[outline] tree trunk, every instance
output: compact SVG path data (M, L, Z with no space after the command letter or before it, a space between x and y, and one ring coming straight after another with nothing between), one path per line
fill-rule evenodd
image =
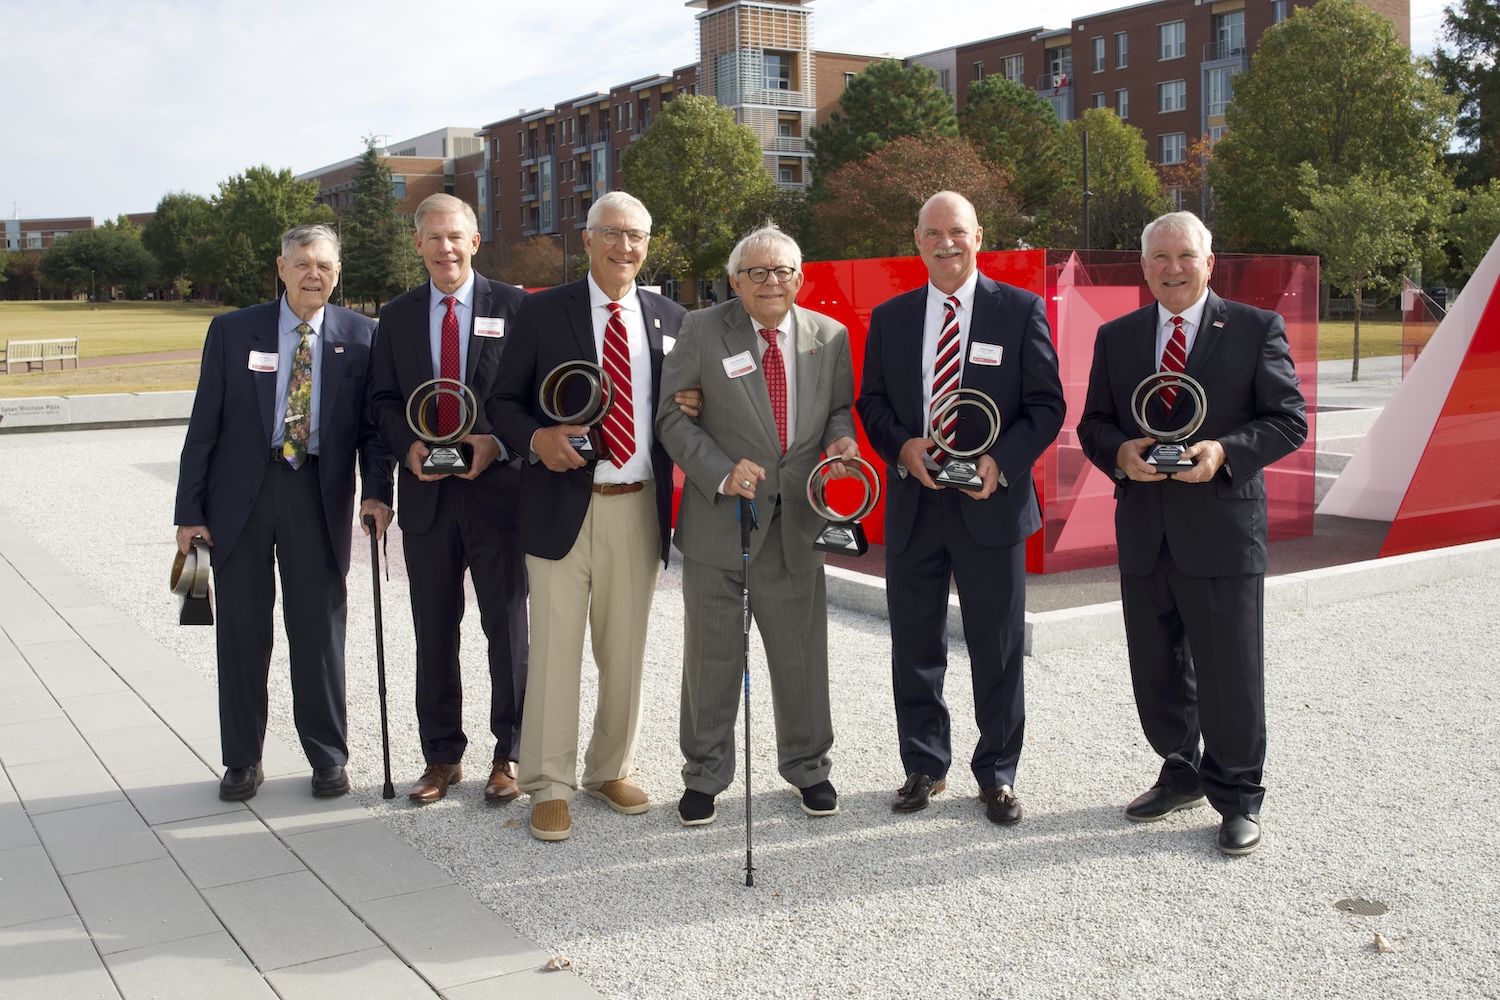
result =
M1353 343L1353 354L1351 382L1359 382L1360 342L1360 323L1362 304L1362 289L1356 285L1354 289L1354 320Z

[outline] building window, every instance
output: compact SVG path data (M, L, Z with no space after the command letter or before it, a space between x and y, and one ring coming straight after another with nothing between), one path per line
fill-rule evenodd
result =
M1161 164L1175 164L1183 162L1185 158L1186 136L1183 132L1164 134L1160 136Z
M525 154L525 135L523 130L518 130L517 134L518 144L518 155L524 158Z
M1235 74L1234 68L1210 69L1207 74L1207 113L1209 117L1223 115L1233 96L1232 78Z
M404 175L392 175L392 189L394 197L403 200L406 196L406 179Z
M1101 36L1092 38L1093 73L1101 72L1105 69L1106 61L1106 52L1105 39Z
M1106 94L1102 92L1096 92L1092 94L1092 107L1097 108L1106 108Z
M1246 49L1245 43L1244 12L1243 9L1226 13L1213 15L1213 23L1215 39L1215 58L1229 58L1243 55Z
M950 69L944 68L939 71L939 82L940 88L946 96L952 96L950 73Z
M983 61L977 61L973 63L973 80L976 82L983 80Z
M1159 112L1164 113L1186 110L1186 80L1174 80L1158 83L1159 107Z
M1123 120L1128 119L1129 115L1129 96L1128 89L1118 89L1115 93L1117 116Z
M1185 207L1185 200L1183 187L1179 185L1175 185L1168 188L1167 194L1172 204L1174 211L1182 211Z
M1002 71L1005 78L1012 82L1024 85L1024 55L1017 54L1004 57L1002 64Z
M1210 143L1215 143L1221 138L1226 130L1226 126L1210 126L1207 131L1207 136Z
M1185 22L1180 20L1159 25L1159 61L1185 57L1186 53Z
M1271 6L1272 10L1272 20L1273 24L1278 24L1285 20L1288 14L1288 5L1287 0L1272 0Z
M764 88L770 90L789 90L793 89L791 85L792 71L791 66L791 55L787 53L767 52L764 55Z
M778 179L781 184L789 184L793 183L793 170L789 167L784 166L778 168Z
M777 136L783 138L789 138L794 136L794 127L792 123L787 121L778 121L777 128Z
M1115 64L1116 68L1128 68L1128 36L1127 32L1118 32L1114 34L1116 59Z
M852 72L845 71L844 76L844 86L846 90L853 80L856 74ZM698 94L696 82L694 85L694 93Z
M1052 75L1054 87L1068 86L1071 73L1071 46L1061 46L1047 50L1048 66L1048 72Z

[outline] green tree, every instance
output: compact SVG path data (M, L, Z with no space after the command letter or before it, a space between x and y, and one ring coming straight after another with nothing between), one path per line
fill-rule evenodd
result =
M1500 235L1500 179L1493 179L1487 186L1463 192L1458 200L1457 210L1448 222L1448 234L1459 258L1458 274L1464 278L1472 273Z
M1500 178L1500 63L1495 56L1500 50L1500 0L1460 0L1445 7L1443 34L1453 50L1439 46L1435 54L1435 67L1447 93L1458 96L1457 134L1469 147L1469 151L1460 157L1468 187L1482 184L1486 178Z
M1033 244L1045 246L1083 246L1082 135L1089 134L1090 247L1097 249L1139 249L1139 235L1146 223L1172 207L1163 194L1161 180L1148 158L1145 139L1140 130L1123 122L1111 108L1090 108L1065 125L1067 166L1063 174L1065 182L1057 192L1042 224L1028 238Z
M372 303L377 313L382 303L417 283L423 271L423 264L414 242L412 220L399 213L400 199L395 196L392 171L376 150L375 138L366 137L366 148L352 176L352 209L345 217L342 233L343 288L345 296L353 301Z
M967 95L967 104L959 116L959 133L974 144L985 159L1006 169L1014 178L1014 191L1028 216L1044 212L1057 194L1066 184L1070 167L1069 138L1051 105L1033 90L1000 76L991 76L971 85Z
M1310 163L1324 184L1336 187L1360 172L1401 177L1409 189L1427 194L1436 205L1448 180L1437 167L1451 135L1455 101L1411 59L1389 20L1355 0L1323 0L1310 8L1298 8L1287 20L1265 32L1249 69L1235 77L1234 98L1227 110L1227 131L1215 146L1210 178L1222 199L1219 233L1227 248L1286 253L1297 241L1292 211L1309 206L1298 176L1301 164Z
M270 299L275 294L276 282L275 260L280 253L281 236L292 227L313 222L329 222L335 219L331 209L314 204L318 186L312 181L298 181L288 168L276 171L262 164L221 182L214 204L218 216L217 231L211 244L216 276L221 279L221 298L228 305L243 306Z
M814 201L822 197L822 178L841 165L859 159L881 148L884 144L902 136L958 136L958 124L951 100L938 89L936 71L917 63L906 66L895 60L880 60L869 65L849 81L836 109L811 132L810 145L814 152Z
M1300 196L1308 208L1290 210L1299 243L1316 251L1324 260L1324 275L1332 285L1352 294L1354 309L1353 359L1351 381L1359 381L1360 322L1363 291L1370 289L1398 287L1400 273L1393 270L1417 257L1419 250L1412 231L1425 210L1421 194L1412 192L1403 179L1364 170L1336 184L1323 183L1314 167L1305 163L1299 171Z
M109 289L119 287L129 299L140 298L154 285L158 271L157 261L142 245L140 231L123 215L114 221L107 221L98 228L73 231L57 240L40 261L40 274L49 285L68 292L94 290L101 296Z
M665 260L670 270L686 280L710 276L723 267L737 239L766 214L775 199L776 188L763 166L761 146L754 132L736 122L732 111L706 96L686 95L673 99L621 158L626 190L642 200L654 218L648 272ZM696 298L697 280L683 281Z
M22 299L38 298L42 283L39 267L43 252L38 250L20 250L9 252L4 259L4 266L0 273L8 282L7 297Z
M198 287L211 283L215 273L210 246L216 226L216 213L210 201L201 196L184 192L166 194L159 202L152 219L142 230L141 239L144 246L156 258L161 270L160 277L164 284L185 280Z
M1024 226L1016 198L1011 194L1012 178L1006 168L984 159L968 139L906 136L896 139L859 160L841 165L826 178L828 197L813 206L822 247L831 258L906 256L915 253L913 233L921 206L935 192L949 189L965 195L974 205L985 234L985 249L1013 249Z

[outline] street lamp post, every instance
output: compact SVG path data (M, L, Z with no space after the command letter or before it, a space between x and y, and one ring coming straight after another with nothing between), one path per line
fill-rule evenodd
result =
M97 302L95 280L95 270L91 268L90 274L91 276L91 287L90 294L91 308L97 310Z

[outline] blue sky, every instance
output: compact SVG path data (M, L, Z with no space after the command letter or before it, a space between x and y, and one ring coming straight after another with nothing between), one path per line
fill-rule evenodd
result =
M0 0L8 99L0 130L0 212L5 217L93 216L100 221L123 212L151 211L162 194L179 189L211 196L220 181L260 162L301 172L357 154L367 133L401 139L446 126L472 127L696 61L695 13L677 0L642 0L630 6L589 0L518 6L492 0L456 0L424 9L445 12L444 27L416 18L417 5L384 0L304 2L209 0ZM924 8L907 0L819 0L813 6L815 47L826 50L907 55L1037 26L1040 6L1006 0L949 0L942 20L917 17ZM1430 53L1441 25L1442 0L1412 0L1413 48ZM1107 0L1052 0L1042 21L1051 26L1124 4ZM563 21L577 32L558 32Z

